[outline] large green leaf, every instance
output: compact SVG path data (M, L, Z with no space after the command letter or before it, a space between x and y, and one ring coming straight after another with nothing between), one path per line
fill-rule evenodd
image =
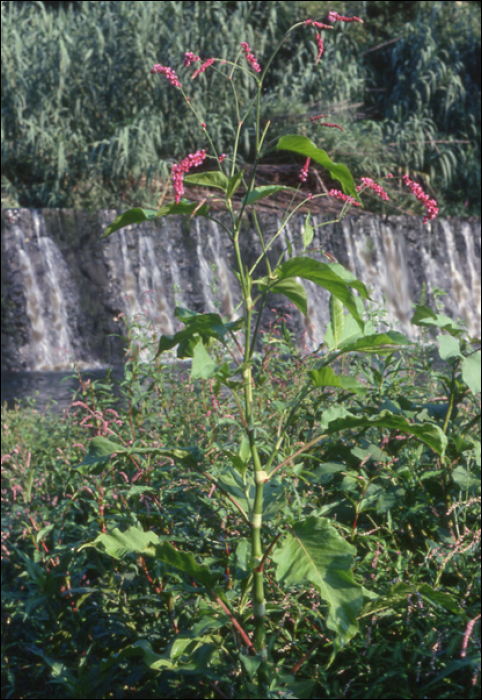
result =
M201 339L198 343L194 348L192 365L191 366L191 379L195 379L199 378L206 379L211 378L215 373L218 366L216 362L212 360Z
M461 358L462 354L460 350L460 341L455 337L451 335L438 335L437 339L439 347L439 354L442 360L448 360L454 358Z
M411 320L412 323L421 327L437 327L448 331L452 335L459 335L464 332L464 329L452 319L443 314L437 314L428 307L423 305L415 305L415 312Z
M280 280L297 277L309 280L329 291L345 305L363 331L364 325L356 299L349 287L354 287L365 300L369 298L368 292L364 284L355 278L351 273L338 263L324 263L309 257L297 256L281 264L274 272ZM260 282L266 284L267 277Z
M226 194L226 198L229 200L237 190L241 184L244 173L244 169L236 173L231 177L229 179L228 186Z
M435 591L430 585L426 584L409 583L397 582L389 587L388 592L373 599L364 604L358 617L370 616L388 609L394 609L401 606L406 607L407 601L407 596L419 593L425 601L449 611L455 614L463 614L463 610L458 606L454 599L450 594L439 591Z
M172 204L166 205L157 211L138 207L129 210L118 216L106 229L102 239L106 238L116 231L126 226L154 220L156 218L168 215L181 215L185 214L207 216L209 211L209 206L205 203L200 206L198 202L189 202L182 200L177 204Z
M481 487L481 483L480 479L481 473L480 467L475 466L471 469L462 465L458 465L453 471L451 475L453 480L461 490L465 493L472 495L476 497L480 496Z
M479 350L468 357L464 357L461 363L462 373L463 379L473 394L481 393L481 351Z
M319 163L329 171L333 178L338 180L341 184L345 194L352 196L358 201L361 201L352 175L347 167L342 164L334 163L325 151L316 147L314 143L307 137L296 135L287 135L280 138L276 146L277 150L286 150L298 153Z
M329 302L330 322L330 329L332 333L334 342L334 349L336 350L342 337L344 326L344 313L343 304L335 295L331 294Z
M411 423L401 415L392 413L387 410L383 410L375 416L357 416L351 413L343 406L333 406L323 412L320 425L322 430L330 434L342 430L377 427L382 427L392 430L397 430L408 435L412 435L429 446L440 456L444 454L447 444L447 437L439 427L432 423Z
M210 172L188 175L183 178L184 182L189 184L203 186L220 188L225 192L227 191L229 183L228 179L225 174L220 171L210 171Z
M346 285L353 287L358 291L363 298L370 299L369 294L367 289L363 282L359 281L353 274L342 265L338 263L324 263L308 256L297 256L281 264L275 271L280 279L288 277L299 276L317 283L326 280L336 282L342 282Z
M305 226L303 232L303 253L311 243L313 239L314 235L314 230L310 223L310 218L311 214L312 213L308 212L305 222Z
M247 205L252 204L260 199L265 198L280 191L287 190L296 191L295 189L287 186L277 186L262 186L255 188L248 194L243 197L241 202L243 205Z
M129 225L142 223L143 221L152 220L155 218L156 214L155 210L144 209L137 207L129 210L118 216L107 228L102 238L106 238L114 232L124 227Z
M354 340L350 338L340 343L338 350L344 353L349 352L357 352L381 354L394 352L400 346L410 344L409 339L401 333L397 331L388 331L385 333L366 335L358 338Z
M226 335L231 331L239 330L243 324L243 320L239 319L232 322L224 323L219 315L214 313L200 314L181 307L176 307L174 314L179 319L185 324L185 328L178 332L173 336L163 335L161 336L156 357L165 351L179 345L177 356L181 358L193 357L194 348L197 346L200 337L205 343L210 338L214 338L223 342Z
M362 587L354 581L351 569L356 551L355 547L345 541L326 518L310 516L306 520L295 523L282 545L273 553L272 558L277 565L276 575L279 582L285 585L300 585L313 584L328 608L327 626L336 632L337 637L336 644L338 648L348 642L358 632L356 619L363 603Z
M111 532L101 534L92 542L81 546L79 550L88 547L94 547L100 551L104 551L110 556L117 559L122 559L126 554L133 553L137 555L153 556L158 560L183 572L195 579L208 588L213 588L218 581L218 576L212 573L209 566L197 563L192 553L175 549L169 542L161 540L159 536L152 532L144 532L140 526L136 525L129 528L123 533L116 527Z
M337 387L350 391L365 393L367 389L357 382L356 378L343 375L336 375L334 371L331 367L326 366L317 370L313 370L308 373L315 387L322 387L326 386Z
M205 635L194 637L185 634L181 634L175 637L168 650L160 654L154 651L150 643L145 639L139 639L135 642L123 648L119 653L112 654L109 658L102 660L99 666L104 672L122 659L128 659L138 656L142 656L145 664L154 671L166 670L172 673L191 676L202 676L218 683L222 678L212 670L211 658L222 642L222 637L211 635Z
M367 332L367 323L365 323L365 328L363 333L358 324L352 316L351 314L344 315L343 328L341 336L338 340L338 346L345 344L349 341L352 342L364 336L364 332ZM334 350L336 346L333 330L331 322L329 322L326 327L323 342L327 349ZM359 305L364 306L358 297Z
M282 280L269 287L269 292L284 294L289 300L293 302L305 316L307 312L307 296L306 291L301 283L293 278L287 278L289 279ZM264 291L267 287L268 277L262 279L262 281L258 281L260 291Z
M438 335L437 339L439 347L439 354L441 359L449 361L453 359L461 358L461 363L462 377L472 393L477 395L481 390L481 354L480 350L466 357L462 353L460 347L460 340L452 335Z
M101 466L108 463L112 454L119 452L125 451L125 447L119 443L115 443L103 437L94 437L89 443L89 447L88 454L80 464L76 467L81 473L85 473L91 471L91 467Z
M185 448L173 448L169 449L165 448L141 448L134 445L127 450L125 454L148 455L155 457L160 457L173 460L175 462L179 462L189 467L196 466L203 458L203 451L197 447Z
M126 447L119 443L115 443L101 436L92 439L89 444L89 450L88 454L80 464L75 467L82 473L97 473L103 469L104 465L108 463L112 454L116 453L120 455L143 454L168 458L183 463L187 466L194 466L202 459L203 455L202 451L197 448L191 448L183 449L177 448L173 449L161 448L139 448L134 445Z
M255 501L256 487L253 476L245 481L238 471L230 469L224 471L218 478L219 484L234 498L245 513L250 513ZM280 511L286 504L286 498L284 486L281 479L274 477L264 484L263 491L263 520L269 520L277 517ZM227 500L226 505L231 508L237 513L239 512L235 505Z

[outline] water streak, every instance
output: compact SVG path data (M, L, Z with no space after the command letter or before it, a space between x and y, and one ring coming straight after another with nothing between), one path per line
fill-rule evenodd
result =
M173 313L176 305L207 312L217 312L229 320L241 316L239 286L229 264L230 242L218 223L195 218L190 230L166 220L160 230L150 223L123 228L103 243L89 235L59 247L48 229L49 221L62 221L58 214L23 210L7 210L2 242L5 255L6 291L10 327L19 328L12 340L11 364L32 369L69 367L87 354L78 333L85 333L103 354L108 334L116 332L114 323L124 313L130 323L138 326L136 341L147 362L160 334L171 335L181 328ZM309 252L304 250L302 235L306 217L294 215L280 232L272 251L274 260L307 254L326 263L323 249L335 256L370 289L373 317L379 329L396 326L414 340L421 330L410 323L414 301L425 303L456 319L462 317L471 335L480 335L481 311L478 223L441 220L422 226L417 218L350 217L322 226L321 216L311 218L315 231ZM310 353L321 345L329 318L329 291L309 281L299 278L307 297L307 317L295 309L286 323L297 334L298 344ZM243 243L255 260L261 251L256 231L245 229ZM280 222L268 217L260 223L264 232L279 230ZM114 219L117 212L99 212L99 230ZM276 305L288 310L290 301L277 294ZM62 214L66 226L77 222L74 215ZM83 298L87 285L96 285ZM60 240L69 240L61 230ZM441 297L436 289L446 292Z
M204 255L199 221L196 217L195 224L197 244L196 248L199 265L203 294L206 305L206 311L211 312L215 312L216 310L214 303L212 287L213 279L211 269Z
M32 211L35 239L28 244L22 231L17 225L15 229L22 274L27 315L30 321L32 346L32 368L36 370L56 370L72 368L75 358L69 316L61 276L65 279L69 278L68 269L53 240L46 236L41 235L41 222L38 213ZM34 256L35 247L38 251L38 256Z

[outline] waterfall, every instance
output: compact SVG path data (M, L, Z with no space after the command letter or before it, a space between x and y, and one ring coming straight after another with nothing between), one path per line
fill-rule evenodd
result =
M472 304L472 312L470 315L470 326L473 330L473 334L480 338L481 330L481 281L480 272L476 271L475 263L477 258L474 247L474 241L471 230L468 224L465 221L462 225L462 232L466 247L467 253L467 261L469 272L469 297ZM479 256L479 264L480 262L480 254Z
M461 262L455 244L453 233L447 221L442 221L441 223L445 238L450 267L450 273L452 280L452 286L454 291L457 309L464 319L471 330L480 334L480 274L477 279L473 263L474 256L473 241L468 236L464 236L467 248L467 262L470 273L470 278L465 280L461 273ZM476 301L475 307L472 301ZM467 227L463 227L464 232ZM476 288L478 285L478 295Z
M205 311L210 312L215 312L216 310L214 303L213 291L212 287L213 283L213 277L212 272L204 254L201 232L200 223L198 218L195 219L195 227L197 243L196 249L203 293L205 302Z
M33 266L27 253L22 247L18 251L24 286L26 303L26 310L31 326L31 337L33 356L34 368L38 368L50 365L53 358L54 351L49 342L46 330L48 324L41 301L41 295ZM20 239L23 239L21 231L17 229Z
M218 271L219 278L221 299L220 306L220 311L223 316L228 318L228 320L232 318L234 312L233 305L233 300L227 267L222 249L221 239L218 225L214 221L209 221L211 231L208 233L209 243Z
M298 282L302 284L306 292L307 298L307 313L303 320L303 333L299 343L306 351L313 351L322 343L323 339L326 320L329 316L328 303L329 298L327 293L312 282L308 280L304 280L296 278ZM302 247L300 240L295 240L291 226L287 223L281 231L280 237L284 250L284 260L288 260L290 257L303 254ZM312 224L317 225L316 217ZM282 225L278 219L278 228Z
M140 290L142 295L153 295L148 308L148 312L154 326L158 327L163 334L172 335L174 331L168 304L164 288L161 272L157 263L152 239L141 234L139 238L140 256Z
M386 307L385 326L396 327L413 339L419 336L419 329L411 324L410 320L414 299L412 293L408 268L408 258L404 238L396 235L392 228L374 219L369 219L369 234L363 237L354 231L347 220L343 220L343 232L348 251L349 269L359 279L364 282L369 289L371 298L375 304L375 309Z
M62 369L78 365L113 364L124 360L124 347L116 337L125 333L123 318L135 324L140 320L152 349L140 358L148 362L160 334L172 335L182 327L174 314L176 304L200 312L216 312L229 321L241 314L239 285L234 275L232 246L222 226L213 221L196 218L190 222L174 216L132 225L102 241L103 230L120 213L115 211L88 212L68 210L16 210L2 210L2 367L6 369ZM270 263L306 254L324 262L335 259L368 286L371 300L366 306L381 331L388 326L397 328L415 340L421 331L410 323L414 303L423 303L465 324L471 336L480 336L481 318L480 279L480 221L436 219L423 225L419 217L348 216L339 222L328 221L321 215L311 216L315 236L305 252L303 246L304 215L290 218L270 250ZM275 294L267 298L264 331L282 309L287 316L287 324L306 351L313 351L322 343L329 314L329 292L306 280L300 280L307 292L308 312L305 318L283 295ZM254 228L242 228L243 259L250 268L259 258L263 249ZM259 223L268 241L281 225L275 215L259 215ZM257 269L254 278L264 276L264 262ZM219 215L219 221L227 226L230 220Z
M171 241L168 237L166 244L167 252L167 258L170 262L170 266L173 283L174 306L186 306L187 302L185 302L182 288L182 284L179 266L175 257Z
M18 253L22 275L26 306L26 313L30 322L31 350L31 360L32 370L60 370L72 367L75 359L75 354L71 339L71 331L66 299L61 278L69 278L69 273L60 253L52 240L47 235L41 235L41 222L37 212L33 212L33 225L34 240L28 239L19 226L14 226L14 233L18 246Z
M122 295L124 299L125 311L128 321L133 324L133 334L138 338L137 347L141 354L141 360L145 362L150 361L155 353L155 344L162 334L170 335L174 334L171 309L165 290L161 271L157 262L152 238L146 234L138 233L138 265L136 274L131 257L131 253L127 241L128 232L122 229L119 233L121 265L123 272L121 279ZM141 336L145 336L151 348L143 347L145 343Z

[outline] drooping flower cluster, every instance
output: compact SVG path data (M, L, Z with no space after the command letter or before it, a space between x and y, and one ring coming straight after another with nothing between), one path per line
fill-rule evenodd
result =
M308 157L300 173L299 177L302 182L305 182L307 179L310 162L311 158Z
M386 200L390 200L387 194L383 188L372 180L371 178L363 177L361 179L362 185L357 186L357 190L359 191L364 187L362 186L368 187L371 189L383 199Z
M321 126L331 127L334 127L340 129L340 130L345 131L343 127L335 123L323 122L320 123ZM309 119L313 122L315 122L324 117L328 115L317 115L319 116L314 116L310 118Z
M184 56L183 64L186 68L187 67L193 62L201 61L201 58L193 53L194 52L186 52Z
M404 175L402 179L407 186L409 186L412 192L423 204L426 209L427 213L424 218L423 221L424 224L430 220L435 218L439 210L437 207L437 203L434 199L430 199L428 195L424 193L420 185L409 179L408 175Z
M318 63L324 51L324 45L320 34L316 33L316 41L318 48L317 59L316 57L315 64L317 64Z
M200 165L204 160L206 156L206 151L204 149L193 154L188 154L188 156L182 160L180 164L175 164L172 169L172 174L175 196L175 203L178 204L184 192L183 181L183 175L189 171L193 167Z
M357 17L350 17L342 16L335 12L330 11L328 15L328 20L331 22L339 21L352 22L356 21L360 23L364 21ZM317 56L314 64L318 64L324 52L324 46L321 35L317 32L316 37L316 41L318 49ZM333 27L310 19L304 21L304 25L315 27L319 29L333 29Z
M317 59L316 57L315 64L318 63L324 51L324 46L321 35L318 32L316 35L316 41L318 48ZM310 19L304 21L305 25L309 26L311 25L317 28L322 29L333 29L333 27L324 24Z
M363 23L362 19L356 16L349 17L340 15L334 11L330 11L328 14L328 21L333 22L337 21L350 22L356 22Z
M245 54L246 59L251 65L256 72L261 72L261 68L258 63L255 57L251 52L249 45L245 42L241 42L242 49Z
M202 73L210 66L214 63L216 59L214 58L210 58L198 69L193 73L192 78L193 79L197 77L200 73Z
M353 197L345 194L338 190L331 189L329 192L329 195L342 201L346 201L355 206L360 206L360 203L356 201Z
M180 82L178 78L173 69L169 68L170 67L165 67L160 64L155 64L150 73L161 73L166 76L166 77L173 86L180 88L182 87Z
M320 22L315 21L311 19L304 20L304 24L308 26L312 25L317 28L322 29L333 29L333 27L329 25L324 24Z

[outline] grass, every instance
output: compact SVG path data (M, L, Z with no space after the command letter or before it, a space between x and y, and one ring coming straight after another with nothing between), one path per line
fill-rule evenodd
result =
M153 456L117 455L95 469L77 468L86 455L90 438L100 436L148 447L198 446L206 452L202 467L208 476L219 477L231 461L243 460L246 446L239 440L239 412L231 394L213 380L190 380L189 369L174 370L174 365L139 364L134 357L126 365L121 409L108 382L84 385L76 403L65 415L39 414L32 406L2 411L2 698L245 698L250 673L238 628L224 612L223 604L234 611L234 620L249 633L252 611L241 604L249 568L249 530L222 492L197 472L171 460ZM312 586L281 586L276 579L275 545L265 564L267 621L272 656L279 673L291 676L290 691L272 697L355 698L479 698L480 690L480 396L465 390L459 373L456 408L445 425L454 369L446 361L441 372L419 345L384 356L352 356L342 361L341 374L356 377L366 390L363 398L350 391L321 387L299 406L290 428L289 444L307 446L330 407L343 405L358 415L378 416L386 407L413 422L427 419L445 430L449 440L445 458L440 458L427 445L395 430L362 426L333 433L282 466L274 508L264 517L263 542L274 540L281 518L307 520L313 515L328 516L340 537L356 547L354 576L372 595L360 612L358 634L330 662L334 634L327 624L327 607ZM267 453L281 416L317 359L300 355L292 340L276 326L265 336L255 380L257 427L261 458ZM202 598L195 580L153 557L130 554L120 559L83 545L118 527L122 532L138 524L203 562L219 575L218 601ZM293 452L288 448L279 455L279 464ZM187 652L199 637L203 644Z
M480 52L480 15L476 4L435 2L387 8L385 3L335 3L240 3L233 5L215 2L193 3L165 2L159 5L141 0L134 4L126 2L79 3L53 14L41 3L2 3L2 207L117 208L121 205L155 207L168 182L173 164L208 143L195 117L184 109L182 96L149 73L153 65L160 62L175 69L207 128L218 153L228 151L238 121L232 92L214 69L191 82L189 69L182 68L183 52L194 49L203 57L234 58L242 41L248 41L262 63L290 25L307 15L322 18L330 10L363 14L366 25L334 28L324 53L322 71L313 64L318 50L312 32L299 28L273 62L263 98L262 123L272 120L271 136L282 136L287 124L299 124L304 133L352 171L355 177L409 174L422 182L436 200L442 215L480 216L480 73L477 58ZM238 153L246 165L253 164L253 122L248 122ZM322 130L307 118L322 112L346 130ZM244 79L235 84L242 105L253 97L252 83ZM297 161L277 159L264 165L289 165ZM320 172L326 188L332 187L326 171ZM390 197L398 200L402 192L393 188ZM376 213L386 210L373 198ZM401 204L406 212L411 197Z

